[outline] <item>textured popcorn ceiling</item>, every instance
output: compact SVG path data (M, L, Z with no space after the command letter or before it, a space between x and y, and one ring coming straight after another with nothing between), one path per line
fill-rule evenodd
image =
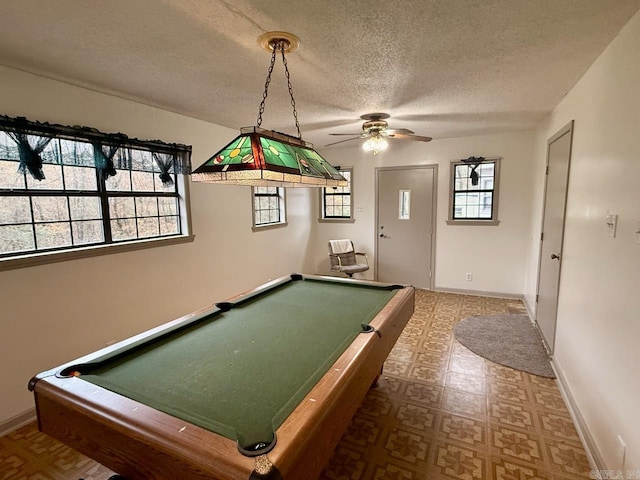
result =
M270 55L257 45L257 37L265 31L283 30L295 33L302 40L299 50L287 56L303 137L319 146L338 140L327 133L360 131L362 113L388 112L390 128L406 128L435 139L531 128L550 112L640 7L640 0L367 0L301 0L279 1L239 0L0 0L0 63L234 128L255 124ZM281 61L277 62L267 100L263 127L295 134Z

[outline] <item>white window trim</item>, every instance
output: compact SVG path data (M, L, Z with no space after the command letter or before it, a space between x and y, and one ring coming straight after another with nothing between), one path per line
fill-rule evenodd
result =
M257 225L255 223L255 187L251 187L251 206L252 228L254 232L277 228L286 227L288 224L286 216L286 187L276 187L278 190L280 198L279 206L280 210L280 222Z
M457 160L451 161L450 172L449 199L449 204L447 225L474 226L495 226L499 225L499 210L500 170L500 164L503 157L488 157L484 160L495 162L494 179L493 198L492 202L493 216L492 220L470 219L462 219L464 220L453 219L454 188L455 186L455 165L464 165L464 162Z
M319 191L319 213L318 222L323 223L355 223L354 210L354 191L353 182L354 176L353 167L340 167L340 172L347 171L350 173L350 191L349 195L350 201L350 218L342 218L324 217L325 206L324 203L326 187L320 188Z

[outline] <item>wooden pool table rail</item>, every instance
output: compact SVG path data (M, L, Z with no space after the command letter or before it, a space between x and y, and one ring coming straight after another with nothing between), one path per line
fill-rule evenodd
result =
M277 431L278 441L282 448L276 448L267 455L283 474L285 479L316 479L332 455L336 446L373 383L377 378L387 357L414 311L414 299L415 295L413 287L406 287L398 292L370 323L380 334L360 334L316 385Z
M77 378L60 378L50 373L60 369L51 370L34 378L30 387L34 390L40 430L60 440L131 480L155 478L179 478L187 480L256 478L313 479L319 475L379 371L386 358L413 312L414 304L414 288L407 287L398 291L370 323L380 334L360 334L276 431L277 445L266 456L273 466L271 472L263 476L256 473L256 459L240 455L234 441ZM142 334L130 340L79 359L84 361L113 352L143 338ZM202 310L165 324L165 328L175 328L177 322L201 316ZM283 279L279 279L249 293L267 290ZM156 335L162 327L149 331ZM257 462L263 465L265 457Z

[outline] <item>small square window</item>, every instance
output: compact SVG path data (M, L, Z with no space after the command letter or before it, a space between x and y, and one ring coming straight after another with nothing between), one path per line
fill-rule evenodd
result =
M254 231L268 227L277 227L286 225L285 191L284 187L252 187L252 201L253 227Z
M326 187L320 189L320 222L354 222L352 202L353 197L352 178L353 170L350 166L346 168L342 167L339 171L342 176L348 181L348 185L343 187Z
M450 202L448 225L498 225L498 197L499 167L500 157L475 161L455 161L451 163Z

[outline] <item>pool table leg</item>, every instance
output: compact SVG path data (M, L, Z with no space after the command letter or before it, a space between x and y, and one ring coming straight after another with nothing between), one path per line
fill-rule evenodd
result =
M371 388L376 388L378 385L378 381L380 377L383 373L383 367L384 369L383 365L380 369L380 373L378 373L371 385Z

